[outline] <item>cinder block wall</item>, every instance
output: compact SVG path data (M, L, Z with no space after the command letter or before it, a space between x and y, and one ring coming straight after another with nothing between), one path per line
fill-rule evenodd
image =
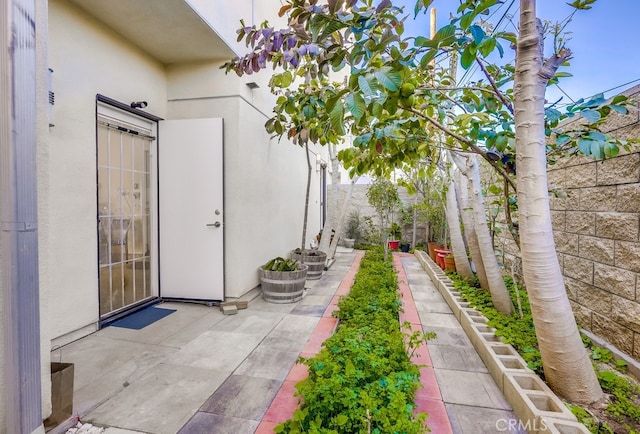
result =
M375 211L369 204L367 198L368 184L356 184L353 191L350 206L346 214L347 219L351 211L358 211L361 217L369 216L373 218L374 224L379 224L379 220ZM327 200L328 206L340 211L350 187L350 184L340 184L338 187L338 193L336 197L333 189L334 185L329 185L327 189ZM394 221L402 226L402 242L411 242L413 235L413 229L412 225L405 225L402 223L399 210L394 214ZM406 208L414 204L417 196L408 194L405 188L398 186L398 191L403 207ZM416 231L416 243L426 242L425 229L425 225L418 220ZM417 198L417 203L421 203L422 199L419 194ZM345 238L344 227L340 238Z
M635 146L631 152L622 151L617 157L602 161L595 161L584 156L564 158L549 166L548 183L566 192L567 198L552 197L550 201L556 247L568 294L577 320L580 326L597 334L640 362L640 146ZM640 85L625 92L636 100L636 109L626 116L613 116L601 130L621 139L640 138ZM496 245L505 265L505 271L510 272L512 263L518 272L520 268L519 252L505 227L496 238Z

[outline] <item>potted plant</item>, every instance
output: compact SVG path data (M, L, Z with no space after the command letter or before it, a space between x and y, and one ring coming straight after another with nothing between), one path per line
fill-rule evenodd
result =
M292 260L300 262L308 267L308 271L306 277L307 279L312 280L320 279L324 270L327 256L325 252L314 249L304 249L304 255L299 247L289 253Z
M370 185L367 191L367 195L368 203L374 208L379 219L380 224L379 229L382 240L386 258L389 245L389 237L390 227L386 226L393 220L394 211L402 206L396 186L391 181L384 178L378 178ZM399 247L396 244L395 248Z
M456 271L456 269L454 257L452 254L447 254L444 258L445 270L450 271Z
M360 215L358 211L352 211L349 216L346 223L345 234L345 238L344 242L346 247L351 248L355 246L356 242L361 236L361 226Z
M402 235L401 228L396 222L393 222L388 231L388 244L389 248L394 250L398 250L400 241Z
M276 257L259 268L259 275L261 283L263 297L266 301L274 303L291 303L299 301L303 296L304 290L304 286L309 268L308 266L292 259L287 259L280 257Z

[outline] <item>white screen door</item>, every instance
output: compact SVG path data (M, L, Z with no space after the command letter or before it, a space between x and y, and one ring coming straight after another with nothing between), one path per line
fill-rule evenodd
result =
M160 121L159 126L158 156L159 170L159 228L160 258L160 297L167 298L219 301L224 299L223 248L223 126L221 118Z

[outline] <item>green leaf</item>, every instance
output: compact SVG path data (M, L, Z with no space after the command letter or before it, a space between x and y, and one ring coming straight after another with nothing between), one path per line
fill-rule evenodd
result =
M565 134L561 134L556 137L556 144L557 146L561 146L570 141L571 137L570 136Z
M437 50L433 49L431 50L430 50L424 54L420 61L420 66L422 69L426 69L427 65L434 59L437 53Z
M618 155L619 151L619 148L615 144L607 142L604 146L604 154L606 158L612 158Z
M501 44L497 42L497 39L492 39L494 40L496 44L496 48L498 49L499 54L501 58L504 56L504 49ZM483 53L484 55L484 52Z
M596 0L576 0L571 3L566 3L569 5L577 9L583 10L587 10L592 8L591 4L595 3Z
M390 91L394 92L398 90L402 82L402 78L399 73L388 66L386 66L377 70L374 74L380 84L384 87Z
M437 43L439 47L440 46L448 46L452 44L455 40L455 30L456 30L455 26L450 24L439 29L434 36L433 41Z
M578 147L581 152L585 155L587 156L591 155L592 141L590 140L582 138L578 140Z
M628 97L624 95L617 95L612 99L611 104L620 104L618 103L624 102L628 100Z
M336 417L336 423L338 426L342 426L346 424L348 421L348 417L343 414L341 414Z
M498 46L497 41L495 38L486 38L479 47L479 50L483 56L485 58L489 56L494 49ZM502 53L501 56L502 58Z
M593 131L588 134L588 136L589 138L596 141L605 141L607 140L606 135L600 132L596 131Z
M337 104L329 114L330 120L331 125L334 131L339 135L345 135L344 124L344 109L341 104Z
M436 48L438 44L437 43L436 41L422 36L417 36L414 41L414 45L418 47L429 47Z
M371 109L372 115L376 117L377 118L381 118L383 109L383 105L377 101L375 101L372 105Z
M348 106L350 111L356 119L360 119L364 115L366 111L366 104L363 97L358 93L350 93L346 98L346 102Z
M281 79L281 84L280 82L281 87L286 88L290 86L292 84L293 80L293 76L291 72L287 71L280 75Z
M501 134L496 137L495 146L498 151L502 152L507 148L508 142L508 138L505 134Z
M509 32L502 32L504 33L499 33L497 36L501 38L506 40L512 44L516 45L517 43L517 37L515 33Z
M348 27L346 24L340 21L332 21L323 29L322 33L318 39L321 41L325 39L326 37L335 32L344 28Z
M502 189L496 185L494 184L493 184L488 187L489 194L490 192L492 195L496 195L496 196L502 193Z
M473 25L469 29L473 37L474 41L476 45L480 45L483 40L485 36L485 33L481 27L477 25Z
M601 116L599 112L594 110L588 109L586 110L581 111L581 115L591 123L594 123L600 120Z
M461 58L461 65L464 69L468 69L473 63L476 57L475 55L475 51L474 49L472 53L471 45L468 45L463 52Z
M557 78L572 77L573 75L571 73L567 72L556 72L555 76L553 77Z
M592 141L591 144L591 153L595 158L599 159L603 158L604 152L603 154L604 143L599 141Z
M619 113L624 115L628 114L628 110L624 107L619 105L613 104L609 104L611 105L607 106Z
M463 30L464 30L468 29L476 15L472 11L465 14L461 17L460 21L460 25Z
M589 108L593 108L597 107L605 102L605 99L603 93L598 93L600 94L595 95L589 100L585 103L585 106Z
M599 377L603 380L611 382L611 381L615 381L616 377L617 379L617 375L615 372L611 371L601 371L599 372L598 373L598 377Z
M367 96L372 96L376 94L377 87L374 82L369 80L367 76L361 75L358 78L358 84L360 88L361 91Z

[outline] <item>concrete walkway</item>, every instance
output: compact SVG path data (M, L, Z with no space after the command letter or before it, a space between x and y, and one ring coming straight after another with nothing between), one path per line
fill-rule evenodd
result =
M75 363L74 412L82 421L109 428L106 433L136 432L158 434L214 433L218 434L269 433L276 424L292 415L296 405L292 387L307 374L296 362L299 355L308 356L318 351L323 340L331 334L336 323L330 314L340 294L347 291L357 268L357 252L338 253L336 263L317 281L307 281L308 293L299 303L280 305L267 303L260 297L250 301L248 308L232 316L223 316L219 309L196 304L164 303L158 307L177 309L174 313L141 330L108 327L53 352L51 360ZM395 261L401 283L405 312L401 319L427 331L435 331L439 336L420 351L421 357L417 362L431 366L421 370L425 389L418 392L417 402L420 409L431 414L427 422L434 433L489 433L520 432L507 429L516 417L467 338L460 325L415 257L407 254L396 254ZM64 433L72 421L57 428L52 433Z

